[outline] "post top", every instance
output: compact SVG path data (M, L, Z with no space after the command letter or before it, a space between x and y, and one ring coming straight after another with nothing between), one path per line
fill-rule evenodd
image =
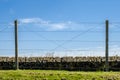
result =
M17 23L18 22L17 19L13 22Z

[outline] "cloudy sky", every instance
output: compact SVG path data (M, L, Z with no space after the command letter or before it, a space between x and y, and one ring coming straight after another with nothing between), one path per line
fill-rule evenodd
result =
M120 28L119 30L120 24L120 10L119 12L120 4L120 0L0 0L0 55L3 56L14 56L14 20L18 19L18 25L19 53L20 56L46 56L44 55L53 56L104 56L105 54L104 49L105 51L105 20L109 20L110 24L109 28L110 30L110 36L109 34L110 43L109 47L110 55L120 55L119 50L120 52L120 41L119 34Z

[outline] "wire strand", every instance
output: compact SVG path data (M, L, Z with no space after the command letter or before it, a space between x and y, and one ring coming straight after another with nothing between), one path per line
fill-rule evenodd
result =
M8 26L6 27L1 30L0 31L1 32L6 31L4 30L8 29Z
M90 30L94 28L95 27L89 29L85 32L84 32L72 37L69 41L65 41L65 42L59 45L55 48L52 50L55 50L60 47L61 47L66 44L73 40L74 39L80 36L85 34L90 31Z
M37 35L45 40L47 40L53 44L57 45L59 44L53 41L51 41L45 37L38 33L33 32L34 34L38 34ZM31 31L31 30L27 28L27 30ZM62 47L63 49L65 48L63 47ZM26 28L26 27L25 26L25 28Z

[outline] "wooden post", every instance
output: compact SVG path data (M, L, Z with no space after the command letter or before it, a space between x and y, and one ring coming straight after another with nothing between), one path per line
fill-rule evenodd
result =
M15 27L15 69L18 70L19 69L18 56L18 24L17 20L14 21Z
M109 52L109 21L107 20L105 21L106 27L106 41L105 45L106 45L105 51L105 55L106 59L105 64L106 71L109 71L109 64L108 60Z

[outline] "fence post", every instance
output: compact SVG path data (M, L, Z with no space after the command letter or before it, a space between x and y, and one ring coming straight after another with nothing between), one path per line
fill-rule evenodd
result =
M105 55L106 59L105 64L106 72L109 71L109 64L108 60L109 54L109 21L107 20L105 21L106 27L106 35L105 33L106 36L105 41L106 39L105 44L106 48L105 49Z
M15 69L18 70L19 69L18 56L18 21L16 20L14 21L15 27Z

